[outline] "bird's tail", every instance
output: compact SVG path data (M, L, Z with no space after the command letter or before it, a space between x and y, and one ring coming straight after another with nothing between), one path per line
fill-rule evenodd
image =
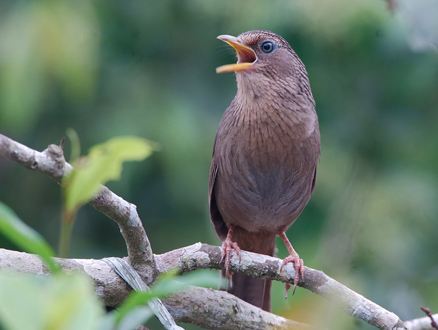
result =
M271 280L256 279L247 276L241 273L234 273L228 290L227 291L247 302L268 311L271 309L270 294L271 284ZM240 249L261 254L272 256L274 255L275 245L275 234L264 232L250 233L239 227L234 227L232 240L238 244Z

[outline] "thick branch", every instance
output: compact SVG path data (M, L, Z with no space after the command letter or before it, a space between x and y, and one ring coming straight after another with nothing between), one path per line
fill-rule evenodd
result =
M196 324L204 328L213 329L247 329L251 330L268 329L286 329L290 330L297 329L310 329L310 327L301 323L290 320L262 310L241 300L227 292L195 287L173 296L165 300L165 305L175 319L182 321ZM185 303L182 309L181 302ZM208 322L205 321L208 316Z
M139 216L136 210L136 206L126 201L112 192L104 185L95 198L90 202L93 207L113 220L118 224L121 233L126 243L130 264L148 281L152 281L155 275L152 271L155 269L154 260L150 244ZM56 145L50 145L44 152L39 152L29 148L1 134L0 135L0 156L7 158L35 171L41 172L55 179L58 183L62 180L63 176L67 174L72 170L72 166L65 161L62 149Z
M322 272L305 266L304 280L300 281L299 286L321 295L338 304L342 307L351 315L379 328L386 329L392 329L403 328L403 323L398 316L366 298L333 279ZM160 272L164 272L174 268L180 269L182 271L188 271L201 268L221 268L221 252L219 247L196 243L197 244L182 248L157 256L157 265ZM285 282L293 283L294 275L294 270L293 266L289 264L280 272L282 260L277 258L248 252L242 251L239 257L233 254L231 261L231 271L241 272L249 276L260 278L267 278Z
M193 323L208 329L307 329L305 325L284 318L261 310L225 292L214 290L194 287L187 291L176 294L163 301L174 318L178 321ZM95 282L96 293L106 306L116 306L122 302L130 291L126 284L112 269L104 260L82 259L57 259L64 271L82 271ZM0 249L0 270L8 270L43 275L49 275L48 270L37 256L30 254L2 249Z

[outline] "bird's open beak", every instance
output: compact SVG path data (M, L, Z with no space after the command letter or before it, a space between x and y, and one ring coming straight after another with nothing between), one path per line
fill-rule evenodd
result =
M225 42L229 45L235 49L238 58L238 62L234 64L229 64L220 66L216 68L216 73L220 73L237 72L245 71L252 67L252 66L257 59L254 51L249 47L243 44L235 37L228 35L221 35L216 38Z

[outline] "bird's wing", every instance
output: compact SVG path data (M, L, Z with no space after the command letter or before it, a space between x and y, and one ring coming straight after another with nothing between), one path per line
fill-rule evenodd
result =
M214 152L213 148L213 155L211 164L210 168L209 179L209 187L208 191L209 197L209 207L210 217L216 231L216 232L220 239L225 240L228 230L228 228L223 219L217 206L215 192L215 184L217 180L219 170L218 165L215 159Z
M314 188L315 188L317 172L317 168L319 160L320 154L320 139L319 126L316 131L316 137L314 138L314 142L312 146L314 150L317 155L317 157L315 160L315 164L312 182L311 189L311 193L313 193Z
M317 169L316 165L315 167L312 181L311 189L311 193L312 193L315 187L316 181Z

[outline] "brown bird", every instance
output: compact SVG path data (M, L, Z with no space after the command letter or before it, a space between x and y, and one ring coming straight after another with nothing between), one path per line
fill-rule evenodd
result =
M304 267L302 261L285 235L286 230L298 217L310 199L315 183L316 170L320 152L320 135L315 105L306 70L302 62L286 40L272 32L264 31L248 31L236 37L224 35L217 37L235 49L238 60L236 64L224 65L216 69L217 73L236 72L237 93L224 114L219 126L214 145L209 182L209 205L211 219L218 235L222 241L222 256L225 263L225 274L232 277L230 292L254 305L270 311L270 293L271 281L251 278L239 273L231 274L229 270L230 256L233 249L237 254L241 249L272 256L275 248L275 238L278 234L287 247L289 255L283 262L283 266L290 261L294 264L295 273L294 286L302 279Z

